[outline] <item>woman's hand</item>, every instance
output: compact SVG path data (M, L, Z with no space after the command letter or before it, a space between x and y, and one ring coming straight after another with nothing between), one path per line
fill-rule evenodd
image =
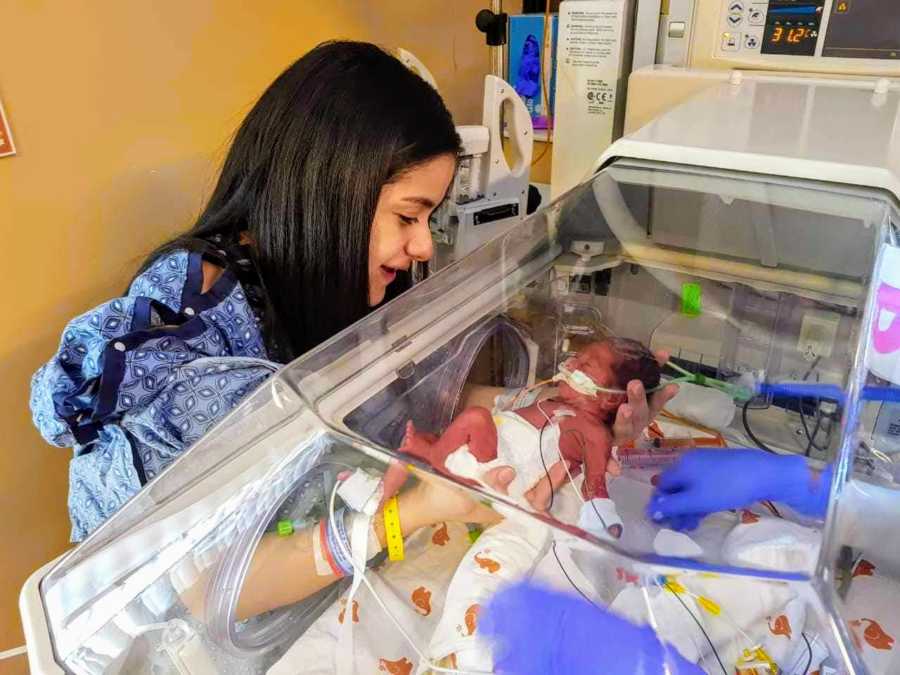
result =
M416 475L420 481L416 486L403 495L406 518L420 526L424 526L443 521L475 523L486 525L498 522L502 519L496 512L470 497L462 489L447 485L444 481L431 475L416 471ZM394 461L389 466L383 478L385 501L397 493L406 481L411 472L400 461ZM485 476L485 482L498 492L504 492L516 474L508 467L496 467Z
M643 385L640 381L634 380L627 385L627 401L618 408L613 426L614 443L618 445L635 440L642 431L646 428L665 406L678 392L678 385L670 384L658 391L654 392L648 400ZM669 360L669 353L665 351L659 351L654 354L662 367Z
M482 524L487 526L498 522L503 519L497 512L472 498L459 488L447 485L432 476L420 475L420 482L411 490L410 501L421 513L427 524L445 521Z

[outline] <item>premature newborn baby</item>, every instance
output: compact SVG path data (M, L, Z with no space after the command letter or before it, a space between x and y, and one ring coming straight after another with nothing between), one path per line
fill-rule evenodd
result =
M618 407L626 401L625 388L631 380L640 380L648 393L660 386L660 366L653 354L638 341L622 338L609 338L588 344L562 365L554 380L558 382L558 391L554 396L524 408L492 415L486 408L470 407L461 412L439 438L418 432L410 421L400 450L421 458L445 473L483 486L482 478L487 472L500 466L511 466L517 475L509 486L508 495L515 499L525 499L538 510L548 509L553 491L571 476L583 471L582 495L611 537L621 537L622 525L607 491L606 476L613 438L610 427Z

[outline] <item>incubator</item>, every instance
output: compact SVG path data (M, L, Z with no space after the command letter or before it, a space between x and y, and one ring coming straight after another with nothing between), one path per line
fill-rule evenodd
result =
M896 93L876 108L862 87L749 81L708 91L703 129L690 132L694 109L679 109L610 148L589 179L546 208L280 371L202 440L59 563L34 575L21 598L34 672L258 673L269 672L489 672L491 647L478 640L478 613L497 584L525 575L652 626L669 647L710 672L898 672L893 642L900 631L900 501L896 421L900 312L896 228L900 218L889 148L850 168L837 148L877 132L897 111ZM682 401L659 416L651 438L616 448L621 474L610 479L609 492L624 525L620 538L597 536L579 528L579 476L567 477L546 513L481 486L460 483L398 452L407 423L439 435L463 408L472 385L500 387L511 394L552 378L582 343L606 336L627 337L672 355L663 377L683 383ZM362 585L348 578L258 616L239 616L238 601L255 587L287 585L285 578L258 578L257 555L273 541L290 542L346 505L336 491L343 477L360 467L378 476L396 456L411 466L407 491L421 481L458 489L494 505L506 519L478 535L463 523L435 523L406 538L405 561L374 560ZM827 523L806 520L778 503L713 515L687 535L661 528L643 513L659 469L692 445L729 445L800 454L815 468L837 462ZM739 141L748 103L767 102L769 116L797 114L796 101L806 101L806 135L782 144L775 131L755 148ZM817 134L810 120L820 120L835 102L855 103L861 128L838 140ZM597 636L598 672L602 672L603 636Z

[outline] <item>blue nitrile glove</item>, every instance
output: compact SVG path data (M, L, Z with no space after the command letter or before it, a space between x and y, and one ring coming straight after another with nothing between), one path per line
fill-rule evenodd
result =
M660 475L656 490L647 507L648 516L655 521L665 523L673 529L694 529L703 517L714 512L745 507L762 500L776 501L787 505L803 515L819 518L824 517L827 509L833 467L829 465L820 476L812 471L803 457L791 455L778 455L755 449L727 449L701 449L686 453L672 466Z
M572 595L551 591L525 582L503 589L493 597L478 623L478 633L492 642L495 672L514 675L586 675L601 672L607 675L653 675L668 672L674 675L699 675L702 670L682 657L675 648L661 643L651 628L637 626L609 612Z

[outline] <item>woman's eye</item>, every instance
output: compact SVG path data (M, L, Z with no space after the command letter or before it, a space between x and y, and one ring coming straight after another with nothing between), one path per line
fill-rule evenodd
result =
M404 223L408 225L413 225L418 222L418 218L414 217L405 216L400 214L398 214L399 219Z

